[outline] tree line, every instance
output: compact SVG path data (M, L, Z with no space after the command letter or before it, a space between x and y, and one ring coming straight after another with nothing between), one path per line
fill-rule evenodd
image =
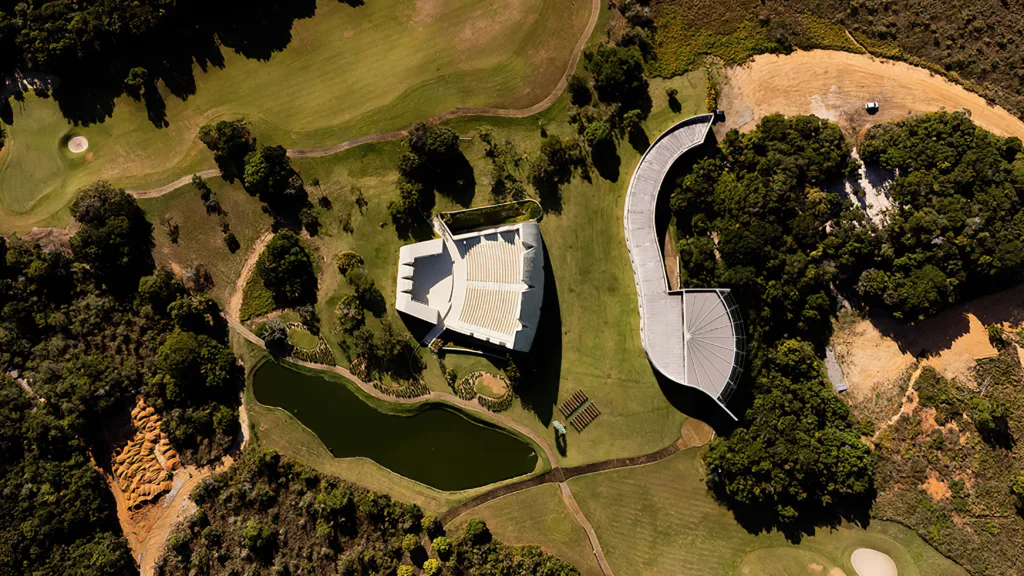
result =
M0 1L0 77L11 76L14 72L47 73L60 77L52 93L68 120L87 123L100 121L111 114L114 100L123 94L145 102L151 122L159 126L167 125L164 100L157 87L159 81L176 97L185 99L197 91L193 67L196 63L202 69L225 66L223 47L249 58L266 60L289 44L294 20L312 17L316 8L315 0L242 2L238 0L215 0L207 3L194 0L140 0L126 4L118 0L25 2L5 0Z
M569 564L532 546L508 546L494 539L484 522L472 519L459 534L447 534L436 516L425 514L418 506L407 504L323 474L255 445L245 452L229 470L208 479L195 488L191 496L199 510L170 534L163 556L157 561L156 574L263 573L367 575L373 574L412 575L419 569L427 575L530 574L541 576L572 576L580 573Z

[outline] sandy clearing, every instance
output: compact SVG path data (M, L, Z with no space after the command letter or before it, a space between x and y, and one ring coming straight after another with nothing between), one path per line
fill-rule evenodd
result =
M937 371L945 377L951 379L956 378L965 384L969 382L969 370L975 366L977 359L988 358L996 356L998 352L989 341L986 328L975 314L969 313L966 315L969 325L968 331L954 340L949 348L928 359L927 363L935 367Z
M89 145L88 140L83 136L75 136L68 141L68 147L69 151L76 154L81 153L87 150Z
M832 345L847 384L847 393L854 401L869 398L876 387L900 375L905 369L916 361L913 355L902 351L896 342L884 336L870 320L860 320L854 324L837 332L833 338Z
M508 388L502 379L492 374L485 373L477 379L475 384L476 390L479 393L492 398L502 398L507 394Z
M680 439L677 443L680 449L684 449L697 446L702 446L711 440L714 436L714 430L707 424L699 420L693 418L689 418L682 423L681 430Z
M727 121L717 130L724 131L733 128L750 131L761 117L778 112L788 115L813 114L838 122L849 135L859 135L869 125L905 117L910 114L946 110L969 109L975 123L999 135L1024 137L1024 123L1002 108L989 105L983 98L922 68L863 55L832 51L797 51L785 56L763 55L740 67L731 67L724 71L720 105L727 115ZM870 101L880 102L880 112L870 117L864 110L864 104Z
M851 556L851 563L858 576L898 576L898 571L895 562L887 555L876 550L865 548L861 548L854 551Z
M232 457L226 457L215 467L198 468L191 466L181 468L174 474L172 490L156 503L139 511L129 511L123 494L114 479L104 474L107 483L115 499L118 519L133 555L140 566L140 575L151 576L156 561L162 553L166 539L178 520L190 514L195 508L188 497L194 487L204 479L213 474L226 470L233 462Z
M951 491L946 482L943 481L933 469L929 468L927 471L928 477L919 487L925 490L933 501L936 502L943 499L947 499L951 497Z

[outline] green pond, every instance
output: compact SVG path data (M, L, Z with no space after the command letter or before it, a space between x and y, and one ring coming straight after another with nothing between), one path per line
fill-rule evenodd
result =
M296 371L272 362L266 362L253 374L253 390L257 401L264 405L280 407L292 414L319 437L336 458L367 457L396 473L441 490L459 490L478 487L529 473L535 469L538 456L529 444L499 429L479 423L448 407L435 405L408 417L380 412L362 400L342 383Z

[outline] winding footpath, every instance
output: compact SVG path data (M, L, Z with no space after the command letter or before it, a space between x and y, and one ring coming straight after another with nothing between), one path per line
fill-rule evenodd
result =
M541 101L527 108L513 109L490 107L458 107L428 118L426 122L438 122L460 117L473 116L487 116L509 118L524 118L538 113L548 108L559 98L566 88L568 80L575 70L584 49L596 26L600 14L601 4L600 0L591 0L591 11L589 19L575 46L567 68L552 91ZM317 158L332 155L357 146L369 143L394 140L404 137L408 134L408 129L372 134L345 141L328 147L304 149L291 149L287 151L290 158ZM152 198L161 196L188 184L193 176L189 175L157 188L146 190L125 190L135 198ZM196 173L203 179L218 177L222 173L217 169L209 169Z

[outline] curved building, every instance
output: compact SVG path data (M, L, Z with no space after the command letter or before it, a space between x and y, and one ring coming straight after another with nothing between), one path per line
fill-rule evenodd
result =
M741 374L745 355L743 325L737 308L727 289L693 288L671 291L655 221L658 197L667 173L682 155L704 143L713 124L714 114L691 117L673 126L653 142L641 159L631 179L625 203L624 218L625 238L634 274L639 304L641 340L649 361L657 371L675 383L700 390L716 401L731 417L736 418L725 406Z
M544 283L544 260L540 229L534 221L466 233L454 236L440 223L441 238L404 246L400 248L396 310L436 325L434 336L447 329L502 347L519 351L528 351L532 345L540 318Z

